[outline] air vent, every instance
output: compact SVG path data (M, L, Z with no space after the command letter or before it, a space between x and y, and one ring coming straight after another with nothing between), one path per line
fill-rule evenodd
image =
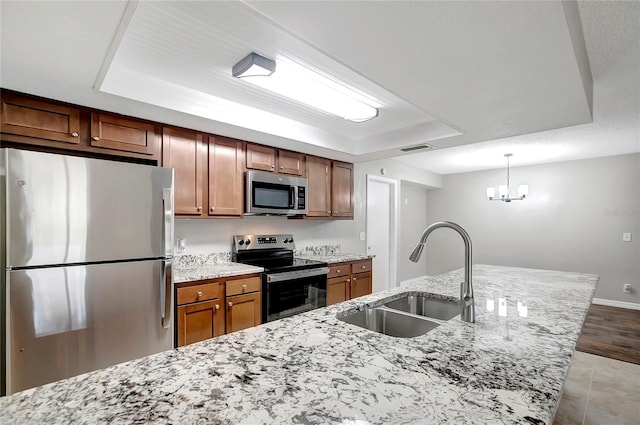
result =
M427 144L421 144L419 145L413 146L400 149L401 151L406 152L410 152L418 150L431 149L432 149L435 147Z

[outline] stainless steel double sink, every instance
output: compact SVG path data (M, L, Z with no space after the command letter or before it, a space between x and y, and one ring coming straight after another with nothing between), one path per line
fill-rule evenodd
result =
M339 319L344 322L386 335L403 338L408 338L420 336L434 329L441 324L460 314L460 309L457 301L440 299L423 295L406 295L406 296L393 300L376 307L368 307Z

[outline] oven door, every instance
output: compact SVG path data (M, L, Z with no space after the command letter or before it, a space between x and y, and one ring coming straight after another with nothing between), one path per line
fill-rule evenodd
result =
M326 291L328 267L319 268L279 273L263 273L263 322L269 322L326 306Z

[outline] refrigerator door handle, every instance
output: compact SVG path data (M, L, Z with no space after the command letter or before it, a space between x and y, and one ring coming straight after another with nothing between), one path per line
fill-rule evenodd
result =
M164 238L163 242L164 246L164 255L167 257L173 257L174 224L173 199L173 188L163 188L163 204Z
M172 274L172 260L166 260L163 264L160 298L161 312L162 322L162 326L167 329L172 326L172 296L173 279Z

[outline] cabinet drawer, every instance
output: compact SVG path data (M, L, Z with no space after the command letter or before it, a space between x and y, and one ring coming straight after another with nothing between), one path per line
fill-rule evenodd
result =
M217 283L209 283L185 287L179 288L177 290L177 305L181 305L196 302L216 299L221 297L220 284L216 282Z
M341 276L345 276L350 274L350 264L346 263L340 263L342 264L331 265L329 268L328 278L331 278Z
M261 277L251 277L253 278L248 278L233 280L226 281L226 297L230 296L248 293L259 291L261 286Z
M372 267L372 261L370 260L363 260L361 261L357 261L352 263L352 274L367 272L371 271Z

